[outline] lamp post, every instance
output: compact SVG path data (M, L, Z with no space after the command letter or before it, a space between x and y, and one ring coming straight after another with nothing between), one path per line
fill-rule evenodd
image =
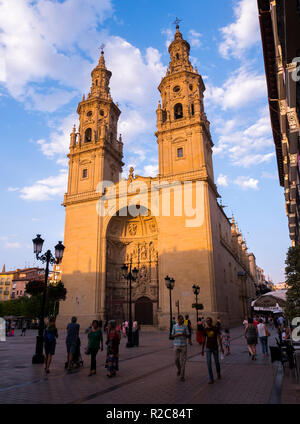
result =
M137 278L139 270L135 267L132 271L132 257L130 263L129 271L128 272L128 267L125 263L121 268L121 269L123 273L123 277L127 279L127 282L129 279L129 318L128 337L128 341L126 345L128 349L129 348L133 347L132 332L132 281L135 281Z
M45 310L47 294L47 289L49 270L49 264L59 263L62 259L65 247L60 240L55 247L55 255L54 257L49 249L45 254L41 254L44 241L38 233L36 238L32 240L33 242L34 252L36 255L36 259L42 261L42 263L46 263L45 274L45 278L43 290L43 295L42 302L40 319L39 324L38 335L36 338L36 349L35 354L32 359L32 364L39 364L44 363L43 346L44 321L45 317Z
M192 287L194 295L195 293L196 301L196 314L197 324L198 322L198 296L200 292L200 287L197 285L195 283Z
M172 335L171 337L172 331L172 290L174 289L175 281L172 277L171 279L168 275L165 278L165 283L168 290L169 288L170 300L170 326L169 339L172 339Z

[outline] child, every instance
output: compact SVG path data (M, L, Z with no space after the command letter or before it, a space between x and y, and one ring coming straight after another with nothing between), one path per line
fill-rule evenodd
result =
M225 329L225 331L222 336L222 342L225 349L226 355L227 357L230 353L230 333L228 329Z

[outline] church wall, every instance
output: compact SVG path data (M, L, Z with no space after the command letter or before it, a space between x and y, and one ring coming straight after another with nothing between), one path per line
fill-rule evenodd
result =
M62 280L67 290L67 300L60 303L60 313L57 321L59 328L64 328L72 316L77 316L79 324L85 328L90 324L91 320L96 318L96 263L99 244L98 241L98 216L96 210L96 202L88 202L66 206L66 216L65 235L64 242L66 247L63 260L62 267L63 276Z

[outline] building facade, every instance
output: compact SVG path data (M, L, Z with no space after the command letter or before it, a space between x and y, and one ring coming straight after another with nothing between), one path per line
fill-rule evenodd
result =
M238 324L249 312L255 295L256 267L254 254L250 254L234 219L230 221L218 201L219 195L214 180L210 126L204 108L204 96L205 86L201 76L191 63L189 58L190 46L183 38L178 26L175 37L169 48L170 62L168 69L158 88L162 97L157 110L157 137L159 174L154 178L135 175L132 167L127 178L120 178L123 166L123 142L117 131L118 120L121 112L110 96L109 83L112 73L106 68L103 51L97 66L92 72L92 86L87 98L83 97L77 108L80 122L78 130L74 127L70 137L69 170L68 187L64 200L66 214L64 243L66 247L62 264L62 280L67 290L67 300L61 304L58 325L64 327L74 314L83 326L88 326L92 319L127 319L129 310L129 283L122 276L121 268L124 263L138 269L138 277L132 286L132 314L141 324L167 328L169 324L170 293L165 284L167 274L176 280L172 294L173 302L180 301L180 312L195 317L195 311L191 306L195 302L192 287L196 283L201 287L199 300L204 306L203 314L215 318L220 316L226 325ZM110 213L103 214L104 209Z
M299 140L300 132L300 6L300 0L258 0L259 15L265 63L271 121L277 158L280 185L284 188L284 192L290 237L294 246L300 239L300 144Z
M12 283L11 298L13 299L25 296L26 286L29 281L36 280L43 280L44 276L44 269L36 267L31 268L17 269L16 269Z
M12 288L12 282L16 273L16 271L7 271L6 273L5 266L4 264L1 274L0 272L0 301L5 301L10 299L11 298Z

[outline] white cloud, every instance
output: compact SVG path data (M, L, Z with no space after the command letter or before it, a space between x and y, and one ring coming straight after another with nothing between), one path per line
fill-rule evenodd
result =
M221 119L216 120L216 133L220 135L216 144L213 149L215 155L227 155L233 165L238 166L248 167L272 161L275 156L271 131L270 118L266 107L257 113L261 115L257 121L249 126L245 126L245 123L240 119L235 118L228 121ZM270 147L273 151L269 151Z
M227 187L228 185L228 176L221 174L220 174L217 180L217 184L222 187Z
M151 177L156 177L158 173L158 165L146 165L144 168L144 174Z
M201 47L202 44L201 41L202 34L198 32L194 31L196 30L191 29L189 32L189 41L192 47L197 48Z
M19 190L19 188L17 187L10 187L6 190L9 192L15 192Z
M222 87L215 87L209 84L207 84L206 100L210 103L219 107L221 106L223 110L234 109L243 107L247 107L252 103L262 98L267 98L267 93L266 80L264 75L260 75L255 71L250 70L245 66L243 66L231 74L231 75L223 85Z
M260 181L253 178L242 176L240 176L233 182L240 187L245 190L250 189L258 190L259 188L258 186L259 182Z
M219 53L225 58L229 58L231 55L235 57L241 58L245 50L251 47L260 40L260 35L257 0L239 0L234 8L235 22L225 27L221 28L221 32L223 40L219 46Z
M10 249L16 249L21 248L21 244L18 242L9 242L5 243L5 248Z
M67 181L68 175L67 170L61 170L58 176L52 177L52 176L42 180L38 181L31 186L26 186L20 190L21 194L21 198L28 201L42 201L51 200L52 198L57 196L62 197L66 191L67 185Z
M165 45L167 49L168 49L170 45L174 39L174 32L170 29L163 29L160 33L166 37L166 40Z
M90 62L81 56L80 49L85 51L86 55L90 57L96 52L95 40L100 39L99 26L107 16L112 14L111 0L66 0L62 2L54 2L43 0L37 0L33 2L28 0L11 0L0 2L0 44L1 70L1 80L11 95L19 100L27 101L38 109L39 105L45 108L45 104L37 102L41 86L48 80L57 81L65 85L65 89L72 87L78 89L88 81L85 76L90 68ZM50 107L53 111L56 99L58 106L68 101L73 93L63 96L61 91L50 92ZM28 87L33 82L34 86Z
M274 172L275 173L266 172L268 171L263 171L261 175L261 178L266 179L274 180L278 180L279 176L278 178L278 173Z

